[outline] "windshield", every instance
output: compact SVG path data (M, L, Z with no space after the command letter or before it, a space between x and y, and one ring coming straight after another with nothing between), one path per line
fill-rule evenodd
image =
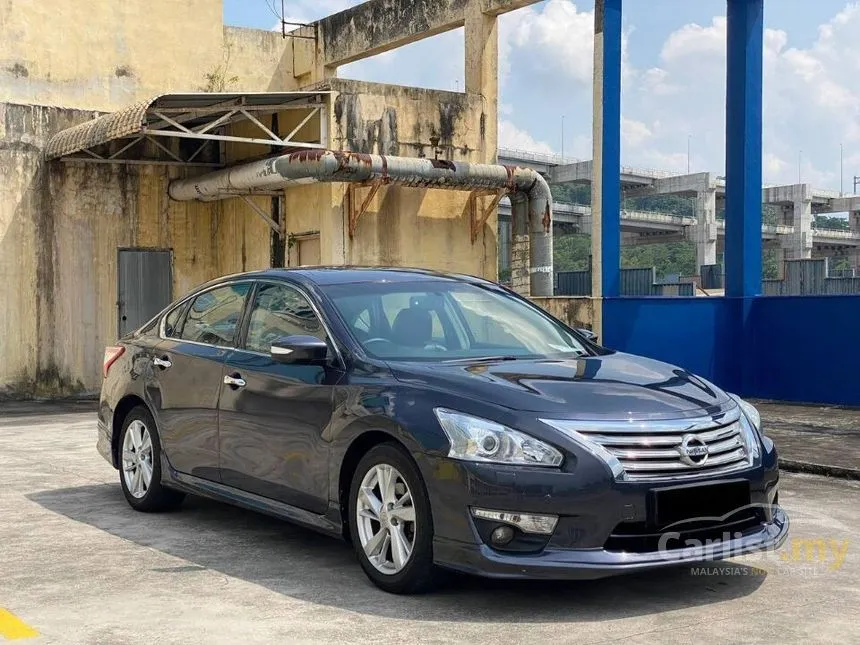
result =
M357 283L327 286L324 290L355 338L372 357L391 360L451 361L491 358L504 359L559 357L566 358L587 354L586 347L560 324L538 310L502 290L453 281L429 280L425 281L385 283Z

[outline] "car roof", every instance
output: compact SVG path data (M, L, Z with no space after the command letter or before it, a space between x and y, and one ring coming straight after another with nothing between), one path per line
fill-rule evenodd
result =
M299 282L323 286L343 284L365 283L435 281L451 281L475 284L492 284L488 281L478 277L461 274L440 272L426 269L394 267L328 266L313 267L275 268L226 276L212 282L248 278L258 279L273 278L289 278Z

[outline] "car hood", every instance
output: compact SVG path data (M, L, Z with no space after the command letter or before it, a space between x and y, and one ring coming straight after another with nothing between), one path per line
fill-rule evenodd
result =
M737 405L727 394L712 384L680 368L654 360L622 353L572 359L537 359L443 363L398 362L390 365L395 377L403 382L491 402L512 409L536 412L561 418L603 420L675 419L718 414Z

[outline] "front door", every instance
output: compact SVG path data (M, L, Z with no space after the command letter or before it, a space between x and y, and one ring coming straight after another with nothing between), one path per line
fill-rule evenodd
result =
M270 356L271 341L277 338L294 335L313 335L326 340L325 329L305 296L287 284L278 282L260 282L252 299L246 337L241 346L227 357L224 370L225 380L221 390L219 423L222 481L229 485L321 514L327 510L329 488L328 445L323 438L323 432L330 422L333 411L334 386L344 374L334 363L319 365L295 365L276 362Z
M172 281L171 272L171 252L166 250L148 250L120 249L118 258L118 337L123 338L129 333L136 330L167 306L172 301L171 292Z
M150 398L154 403L163 448L171 466L180 472L216 481L220 478L218 467L218 406L224 361L234 347L246 297L253 283L241 282L208 290L196 296L174 326L169 315L164 331L166 337L155 349L153 359L153 381L150 385Z

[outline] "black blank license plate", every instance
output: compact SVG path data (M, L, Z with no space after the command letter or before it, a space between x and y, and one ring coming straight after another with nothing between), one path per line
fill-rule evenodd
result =
M664 527L673 523L696 518L720 518L750 504L749 482L745 480L699 485L690 485L652 490L652 516L656 525Z

